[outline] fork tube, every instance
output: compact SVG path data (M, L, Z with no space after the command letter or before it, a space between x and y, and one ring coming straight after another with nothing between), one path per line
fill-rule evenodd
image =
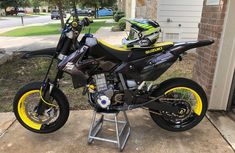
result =
M43 81L44 86L45 85L47 77L48 77L49 73L55 58L57 54L55 52L55 54L52 59L49 66Z
M58 81L63 77L63 71L59 70L58 70L57 74L53 82L53 83L56 87L58 85Z

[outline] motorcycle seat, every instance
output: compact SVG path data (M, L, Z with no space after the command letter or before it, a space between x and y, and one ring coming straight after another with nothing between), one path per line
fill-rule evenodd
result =
M131 56L131 59L136 59L144 57L150 55L158 53L168 49L174 46L174 43L172 42L161 42L155 43L155 44L148 47L143 47L135 46L130 48L122 47L117 47L109 44L101 40L98 40L98 44L106 51L110 54L111 54L117 58L122 61L127 61Z
M122 47L117 47L109 44L101 40L98 40L98 44L106 51L110 54L122 61L126 61L128 59L128 55L132 52L131 49Z

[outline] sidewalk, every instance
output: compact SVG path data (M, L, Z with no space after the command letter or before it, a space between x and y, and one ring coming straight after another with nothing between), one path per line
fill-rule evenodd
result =
M132 153L205 153L233 153L233 151L219 133L206 118L195 128L186 132L175 133L166 131L158 127L151 119L145 110L139 109L140 110L130 111L128 113L132 129L130 137L126 146L123 152ZM111 153L119 152L114 144L113 144L96 141L91 145L87 145L87 137L92 115L92 111L86 110L82 111L71 111L69 119L65 125L65 126L56 132L51 134L37 134L30 132L24 128L16 121L7 131L0 139L0 153L40 153L75 153L73 152L82 153ZM3 116L0 113L0 118Z

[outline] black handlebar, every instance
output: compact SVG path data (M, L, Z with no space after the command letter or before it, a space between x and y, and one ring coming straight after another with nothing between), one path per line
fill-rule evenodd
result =
M94 22L92 21L85 17L85 19L84 17L82 21L83 25L84 26L88 26L92 23Z
M86 17L81 20L78 19L80 18L73 17L73 21L71 23L70 20L72 16L70 16L69 19L67 19L65 28L63 29L65 30L69 27L73 27L75 29L79 27L82 29L84 27L89 26L92 22L93 24L93 21L88 19L87 17Z

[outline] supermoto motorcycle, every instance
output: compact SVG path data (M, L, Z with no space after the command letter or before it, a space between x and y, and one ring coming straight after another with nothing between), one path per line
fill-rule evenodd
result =
M156 42L150 45L140 46L135 45L123 47L115 47L95 38L92 34L85 34L79 42L78 37L84 27L88 26L93 23L87 18L80 20L76 18L67 19L66 25L63 30L55 52L47 52L48 55L53 55L50 65L43 81L30 83L21 88L17 93L15 97L13 106L15 115L21 125L31 131L39 133L49 133L57 130L65 124L69 115L69 102L65 95L60 89L59 83L65 73L71 74L74 88L84 88L83 94L88 96L88 101L95 110L105 112L129 110L133 110L137 108L144 108L149 110L150 115L154 122L162 128L171 131L183 131L191 129L199 123L205 115L207 108L207 99L204 90L195 82L189 79L183 78L171 78L159 84L154 84L154 81L160 77L166 70L184 54L187 50L212 44L214 40L209 40L186 42L177 43L169 42ZM49 78L48 75L54 60L58 61L58 70L55 78Z

